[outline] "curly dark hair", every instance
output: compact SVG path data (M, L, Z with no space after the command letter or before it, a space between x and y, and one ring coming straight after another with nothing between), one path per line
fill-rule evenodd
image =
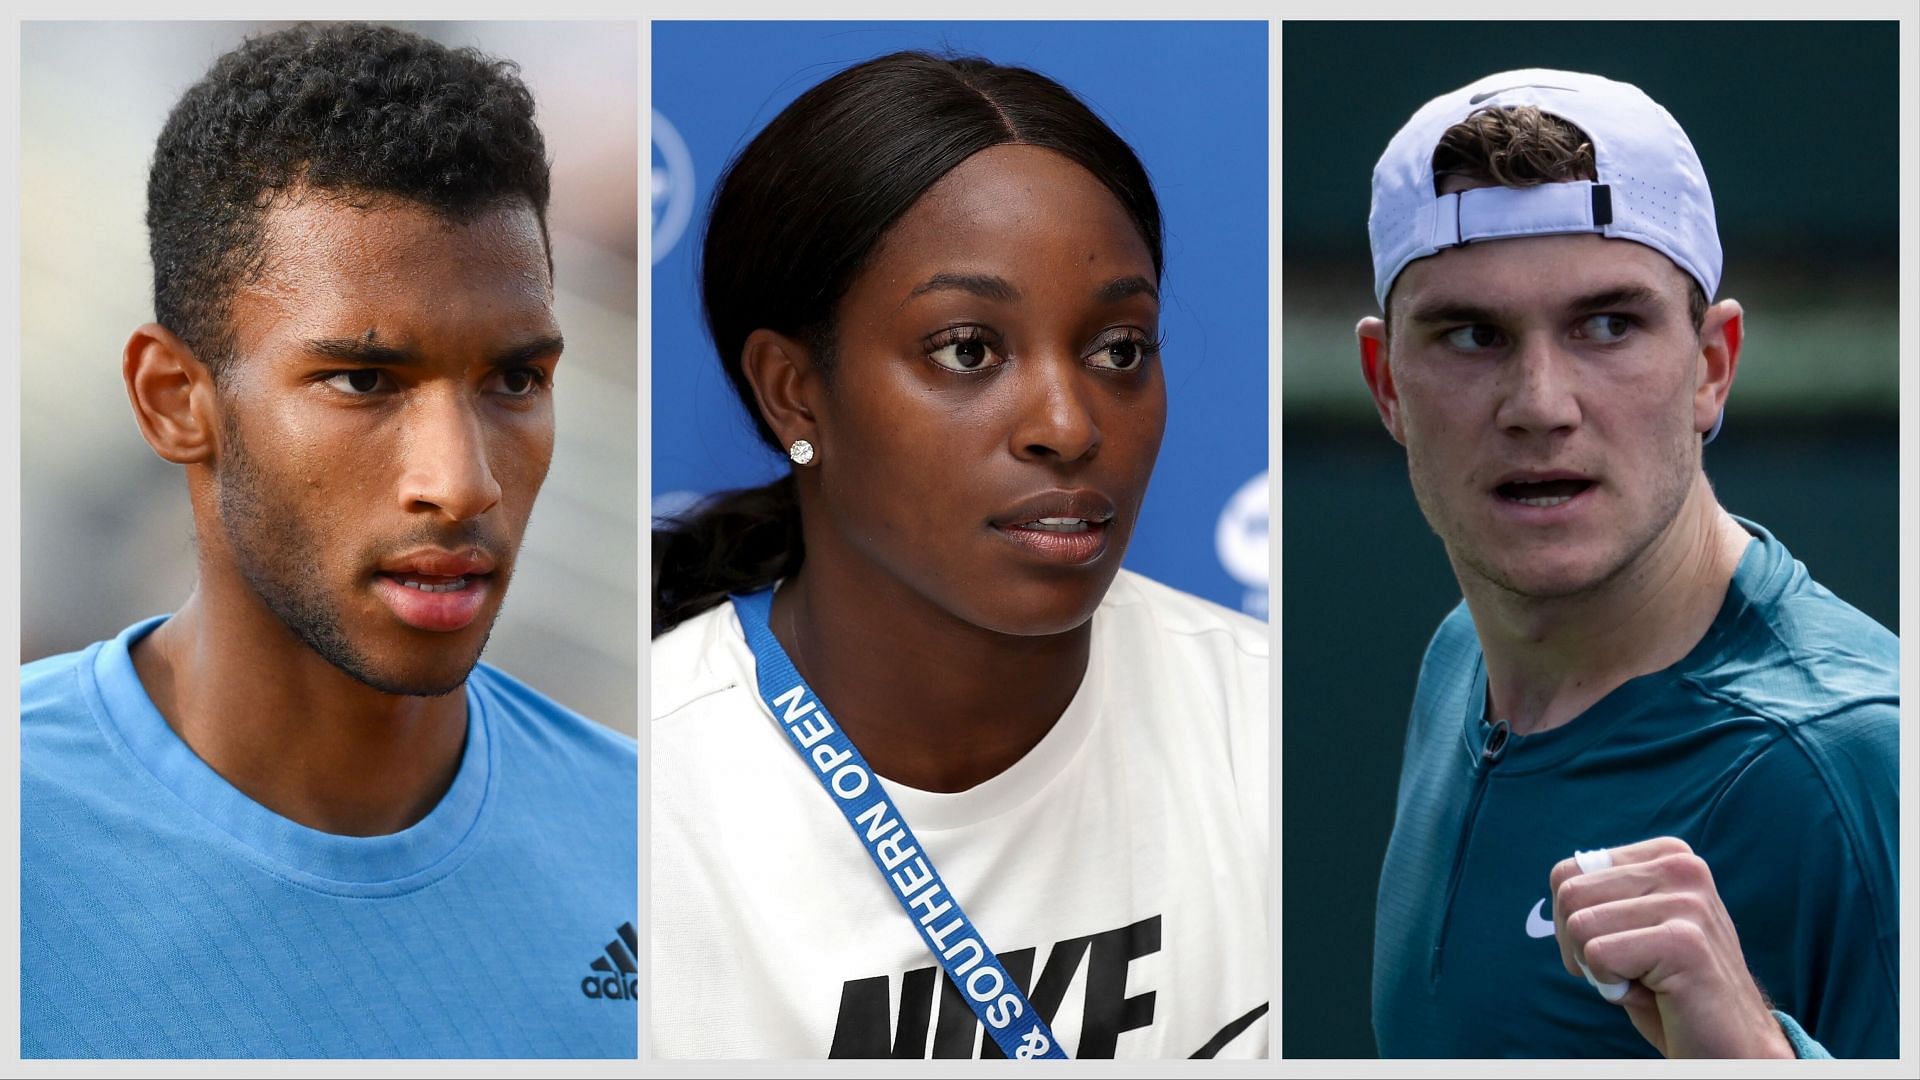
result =
M149 177L147 210L156 320L180 338L217 377L234 357L229 313L235 287L263 264L263 216L276 198L297 187L357 197L394 196L427 206L458 222L516 195L532 204L545 239L550 180L544 142L534 120L534 102L515 65L468 48L453 49L403 30L357 23L318 26L306 24L253 37L220 58L174 107L159 137Z
M1585 132L1564 119L1531 106L1485 106L1444 132L1432 158L1436 181L1453 174L1477 182L1516 188L1597 178L1593 146Z

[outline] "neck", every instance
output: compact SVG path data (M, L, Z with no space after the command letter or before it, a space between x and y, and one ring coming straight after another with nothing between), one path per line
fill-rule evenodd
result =
M772 630L816 694L876 771L888 779L925 791L964 791L1006 770L1039 743L1071 702L1086 670L1091 636L1090 623L1056 636L1029 637L1001 634L967 624L900 584L868 569L838 574L828 560L808 559L802 571L786 582L773 599Z
M254 801L301 825L334 834L368 836L397 832L425 818L452 784L464 746L467 719L464 689L433 698L392 695L372 689L335 668L300 641L241 583L212 588L204 572L200 584L175 616L134 646L131 659L147 692L171 728L207 765Z
M1684 658L1712 626L1750 536L1719 507L1701 475L1672 523L1626 566L1597 587L1575 595L1547 598L1521 596L1470 574L1459 574L1488 667L1490 717L1507 720L1518 735L1548 730L1571 721L1628 680L1669 667Z

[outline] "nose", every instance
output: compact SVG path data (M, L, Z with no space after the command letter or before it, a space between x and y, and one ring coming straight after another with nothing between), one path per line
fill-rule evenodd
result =
M1028 460L1054 460L1070 462L1094 457L1101 446L1102 434L1094 411L1097 389L1088 385L1087 373L1077 357L1065 355L1036 358L1022 369L1023 389L1011 435L1011 449L1016 457Z
M1495 421L1510 434L1550 433L1571 430L1579 425L1582 415L1576 388L1577 374L1570 366L1578 361L1564 355L1545 334L1523 341L1510 358L1504 373Z
M418 403L403 419L409 428L401 441L401 480L399 492L404 509L410 512L432 512L457 523L479 517L497 504L502 491L490 463L484 427L472 404L457 388Z

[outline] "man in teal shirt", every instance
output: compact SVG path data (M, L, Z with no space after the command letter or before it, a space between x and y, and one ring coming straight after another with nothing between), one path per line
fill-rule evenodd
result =
M1704 170L1674 118L1634 87L1589 75L1536 69L1498 73L1428 103L1396 135L1375 169L1370 230L1382 316L1357 327L1365 377L1386 427L1406 448L1415 497L1445 546L1465 599L1435 635L1421 670L1377 908L1373 1003L1379 1048L1388 1056L1896 1056L1898 640L1816 583L1771 534L1721 509L1702 469L1702 446L1716 434L1739 359L1743 311L1732 299L1713 303L1722 257Z

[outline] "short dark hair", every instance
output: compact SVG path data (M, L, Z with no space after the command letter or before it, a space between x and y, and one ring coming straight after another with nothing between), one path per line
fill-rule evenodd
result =
M229 311L237 284L261 268L265 213L276 197L299 188L356 196L392 196L421 204L458 221L519 195L529 201L544 234L551 179L543 139L534 121L534 102L515 65L468 48L451 49L411 32L361 23L298 26L254 37L219 58L176 104L159 136L149 177L147 212L156 320L180 338L218 376L234 356Z

